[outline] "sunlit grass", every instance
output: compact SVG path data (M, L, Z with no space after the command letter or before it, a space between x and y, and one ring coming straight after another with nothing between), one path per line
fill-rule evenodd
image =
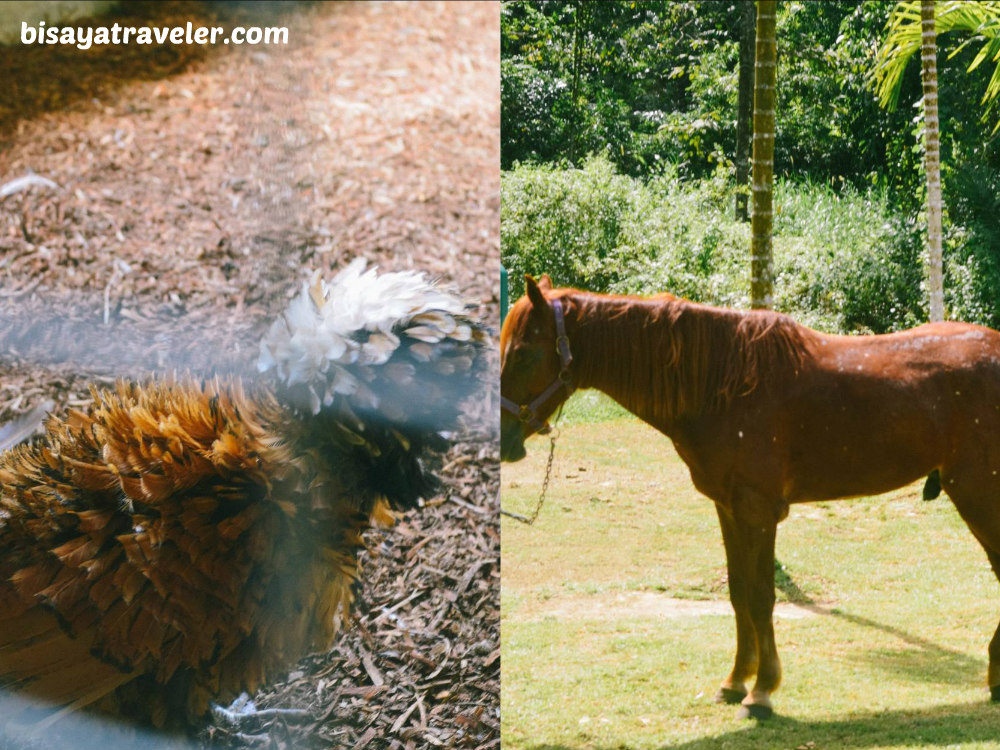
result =
M731 615L660 617L616 611L614 617L605 616L609 603L638 591L691 600L726 600L724 553L712 504L696 492L670 441L600 398L584 394L566 409L551 488L536 526L529 528L505 518L502 538L503 748L686 748L815 747L914 748L923 747L1000 748L1000 706L988 705L985 687L986 649L1000 611L997 584L982 552L946 498L924 503L917 485L871 499L797 506L779 528L777 554L781 563L779 600L812 601L826 613L800 619L776 618L776 631L786 679L774 700L779 717L760 726L736 719L733 707L715 705L711 698L731 665L735 630ZM541 482L547 443L535 438L523 463L503 467L503 507L522 512L534 505Z

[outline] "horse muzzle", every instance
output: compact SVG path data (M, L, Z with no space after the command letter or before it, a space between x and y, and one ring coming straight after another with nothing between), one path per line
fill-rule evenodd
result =
M524 444L524 436L520 422L514 422L506 429L501 428L500 460L506 462L515 462L523 459L526 455L526 450Z

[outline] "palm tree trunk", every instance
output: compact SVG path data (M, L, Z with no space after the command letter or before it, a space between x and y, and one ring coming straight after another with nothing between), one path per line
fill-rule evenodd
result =
M921 52L924 113L925 119L925 169L927 181L927 200L930 321L944 320L943 282L942 217L942 201L940 171L940 147L936 53L935 0L921 0L922 40Z
M758 309L770 309L773 305L773 253L772 242L773 212L772 207L775 125L775 92L777 55L775 26L776 0L757 0L757 18L753 120L752 212L751 307Z

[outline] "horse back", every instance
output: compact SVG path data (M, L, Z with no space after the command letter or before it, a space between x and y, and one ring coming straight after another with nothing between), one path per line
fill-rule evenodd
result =
M867 378L900 384L923 379L935 380L954 375L959 378L973 377L978 373L989 375L1000 372L1000 333L986 327L960 322L943 322L927 324L896 333L873 336L832 336L818 335L811 343L811 358L815 372L841 375L852 372L860 372Z
M872 494L900 487L968 453L971 445L993 445L1000 434L1000 333L980 326L951 322L926 325L894 334L860 337L820 337L815 343L816 350L796 387L789 392L783 415L773 428L786 436L783 493L792 503L799 499L826 499Z
M689 422L672 435L700 491L727 506L735 487L752 488L756 493L787 503L870 495L901 487L969 452L972 444L994 446L1000 463L1000 333L983 327L959 323L937 323L893 334L870 336L807 335L802 338L803 354L792 371L763 373L756 389L734 400L724 412Z

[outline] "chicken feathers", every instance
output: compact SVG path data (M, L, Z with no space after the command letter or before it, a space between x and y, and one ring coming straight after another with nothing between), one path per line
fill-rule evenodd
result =
M363 531L373 525L390 525L394 512L414 507L436 490L436 480L427 466L447 443L442 431L456 429L462 401L480 387L487 335L461 301L411 272L378 274L355 261L328 283L314 277L260 344L261 382L247 383L237 377L198 381L188 378L119 383L113 390L94 391L91 408L48 419L44 439L0 454L0 687L42 699L53 707L48 721L90 703L161 725L187 723L205 714L212 700L225 701L278 675L308 652L328 648L354 600Z

